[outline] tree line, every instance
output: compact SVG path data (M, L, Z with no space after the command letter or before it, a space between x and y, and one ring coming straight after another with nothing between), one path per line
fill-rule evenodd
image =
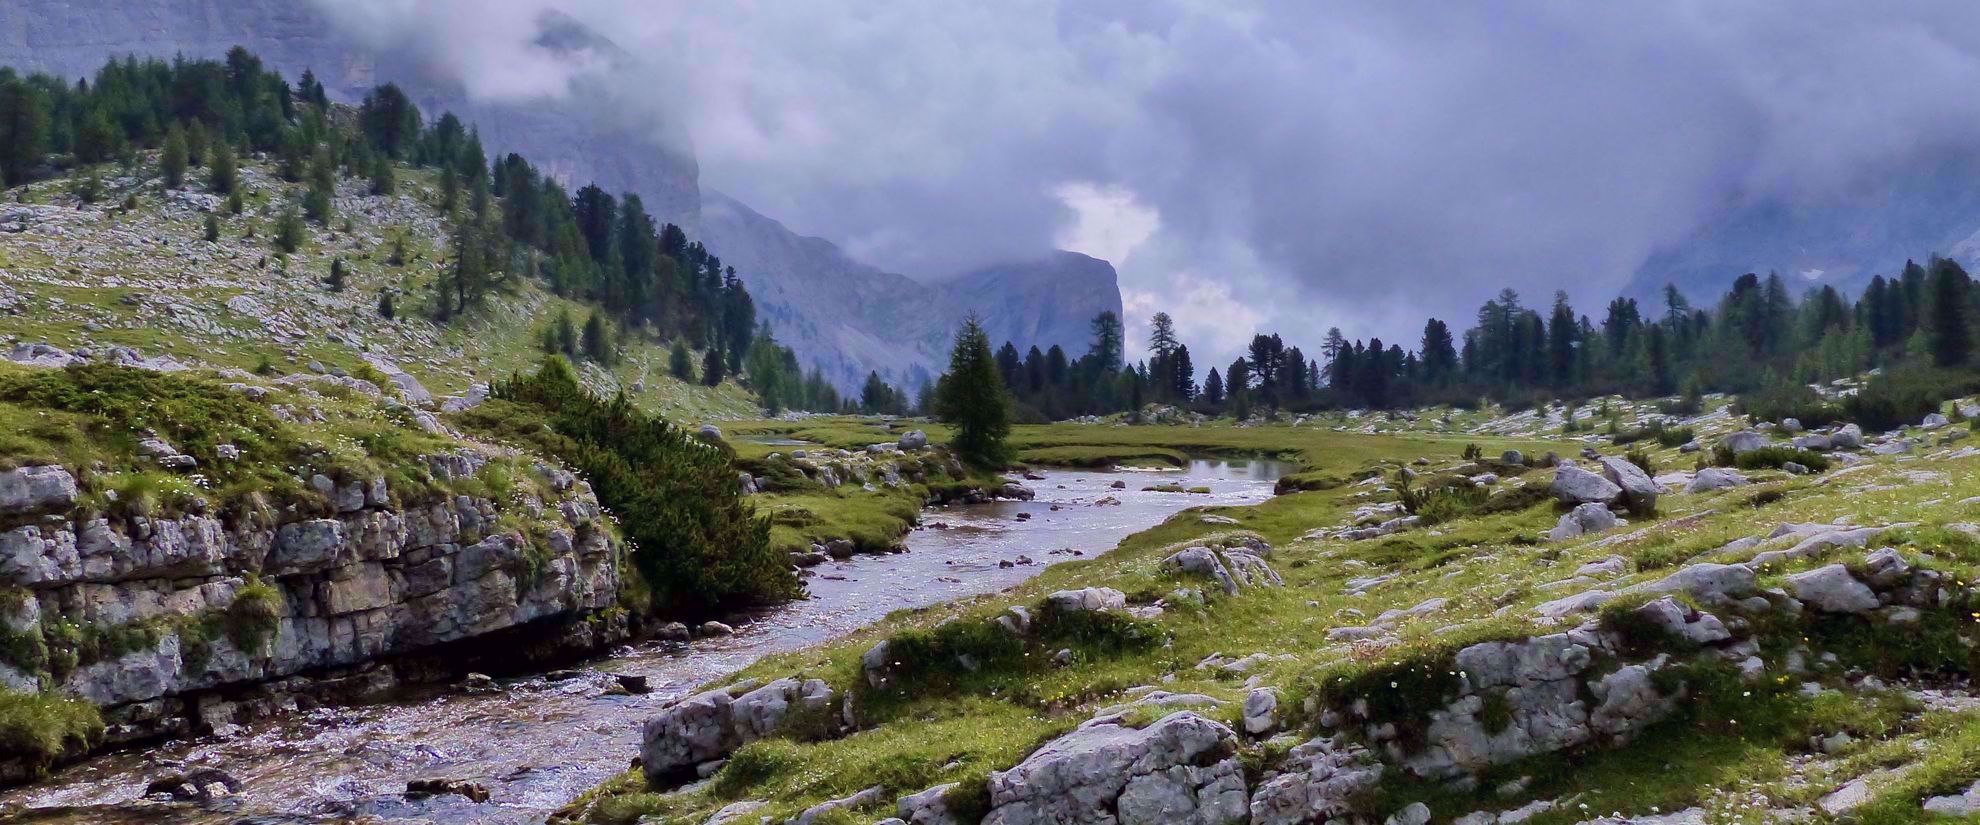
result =
M112 59L91 79L69 84L57 78L0 68L0 180L9 188L65 169L118 161L134 169L142 152L158 149L160 174L171 189L186 185L189 170L205 167L207 188L226 199L226 213L243 211L239 157L266 153L284 180L304 186L276 217L273 240L278 251L293 254L304 242L305 222L334 226L337 182L363 177L374 195L396 195L401 165L438 173L441 207L453 220L445 267L431 285L427 312L442 324L477 306L513 278L534 277L552 292L593 306L580 334L569 319L548 319L544 349L610 363L622 335L640 335L705 351L699 381L741 375L773 407L837 409L836 393L825 399L797 366L796 355L769 338L735 269L677 226L654 219L634 192L613 196L593 183L572 193L517 153L489 160L476 130L449 112L429 122L402 88L387 82L368 93L351 118L337 116L322 85L308 70L294 86L243 47L235 47L221 60ZM402 265L408 253L403 235L393 240L392 261ZM403 312L387 294L379 300L382 315ZM218 216L208 216L207 236L218 237ZM332 288L342 288L341 272L333 272Z
M1155 403L1244 418L1263 410L1309 411L1332 408L1388 408L1445 403L1467 405L1490 399L1524 405L1615 394L1638 397L1726 392L1740 394L1854 376L1872 368L1905 365L1960 371L1974 367L1973 319L1980 310L1972 279L1956 261L1934 256L1922 265L1909 260L1895 277L1878 275L1853 302L1829 284L1796 296L1781 275L1742 274L1711 306L1694 306L1676 286L1666 286L1659 304L1647 308L1632 298L1616 297L1605 306L1599 322L1575 309L1564 291L1544 307L1529 307L1509 288L1481 305L1470 327L1459 333L1445 320L1428 318L1412 348L1377 338L1349 340L1338 328L1330 329L1312 356L1275 334L1256 334L1241 357L1201 374L1166 312L1152 316L1146 358L1129 364L1122 357L1122 322L1110 311L1093 319L1087 351L1072 359L1060 345L1024 352L1008 341L993 355L996 372L1020 420L1041 421L1142 409Z

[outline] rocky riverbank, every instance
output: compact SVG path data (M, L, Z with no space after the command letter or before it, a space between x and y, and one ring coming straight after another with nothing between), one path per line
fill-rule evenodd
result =
M11 641L0 678L12 690L32 692L44 687L100 707L107 727L98 745L115 746L172 735L225 732L250 719L322 702L373 699L389 693L398 681L458 669L434 654L409 667L391 663L415 653L442 654L447 646L502 634L520 667L533 641L564 657L597 649L628 634L624 614L616 610L621 554L587 486L564 471L538 463L539 497L457 495L422 504L399 503L383 477L339 482L317 475L312 482L334 505L334 515L286 520L272 513L239 519L201 512L159 517L107 513L81 498L75 477L61 466L35 466L0 473L0 513L15 526L0 534L0 574L11 597L3 628ZM488 465L486 455L467 450L429 458L427 470L437 483L473 478ZM6 773L24 779L26 763Z

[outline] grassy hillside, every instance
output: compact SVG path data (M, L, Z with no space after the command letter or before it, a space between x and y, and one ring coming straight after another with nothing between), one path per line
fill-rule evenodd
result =
M451 225L441 212L438 183L430 172L401 169L397 195L374 197L363 179L341 180L330 225L307 224L304 243L294 255L280 256L272 244L278 216L302 186L280 180L272 163L243 162L243 212L231 216L222 198L204 192L202 170L193 170L182 190L166 191L156 172L156 153L150 153L128 172L114 164L8 190L0 207L0 333L15 343L46 343L67 350L121 346L188 365L295 373L320 367L352 371L369 358L393 362L437 395L463 393L470 385L531 367L540 359L544 328L563 309L581 326L590 308L548 294L530 277L512 277L486 304L445 325L429 320L431 284L442 269ZM669 378L665 345L625 335L621 361L610 367L582 365L585 384L604 395L626 389L642 408L681 420L751 416L758 412L748 392L731 382L714 389ZM327 283L334 259L349 267L345 287L334 292ZM92 203L78 195L94 174L102 184ZM380 316L380 296L393 294L397 319ZM207 215L218 218L219 239L211 244L204 239ZM398 265L389 260L397 238L404 238L407 259Z
M1278 691L1279 722L1268 732L1235 740L1251 784L1271 776L1291 746L1320 734L1355 743L1363 734L1322 714L1358 697L1408 732L1449 699L1440 681L1460 647L1563 631L1584 621L1636 644L1667 645L1673 663L1657 687L1686 697L1665 720L1634 737L1505 763L1470 784L1421 781L1395 769L1354 800L1356 815L1373 822L1421 800L1439 823L1473 812L1524 811L1532 823L1575 823L1610 813L1645 818L1686 810L1703 822L1855 817L1874 822L1924 822L1923 800L1958 793L1980 778L1980 707L1966 681L1976 661L1970 633L1980 541L1970 513L1980 498L1980 450L1962 449L1968 428L1958 426L1891 435L1912 444L1902 455L1853 454L1812 475L1749 469L1749 485L1692 493L1668 486L1654 513L1603 533L1550 541L1544 536L1564 511L1546 492L1553 471L1503 467L1488 504L1391 535L1357 541L1338 537L1363 508L1396 500L1376 480L1282 495L1258 506L1212 510L1235 524L1212 524L1185 512L1098 558L1055 566L1013 591L895 615L843 642L763 661L738 676L819 678L855 696L857 731L824 736L804 727L741 748L711 781L663 793L633 770L566 811L574 822L701 821L725 805L753 799L773 821L877 785L881 791L830 821L869 821L894 814L893 800L946 781L962 783L947 799L966 817L984 812L984 780L1105 709L1159 691L1206 697L1194 710L1243 732L1246 699L1259 688ZM1708 562L1752 565L1760 592L1811 594L1791 577L1831 565L1866 577L1865 550L1884 546L1948 583L1914 625L1894 606L1872 616L1729 605L1678 593L1680 604L1726 616L1739 644L1701 652L1629 623L1645 596L1622 596L1601 612L1550 620L1541 605L1595 589L1615 593ZM1464 471L1454 434L1395 437L1333 431L1336 422L1304 427L1021 427L1017 440L1047 450L1259 448L1300 457L1309 472L1361 475L1372 469L1391 485L1408 466L1429 477ZM989 621L1016 604L1038 609L1053 590L1098 586L1116 588L1139 610L1158 603L1167 609L1067 638L1008 638ZM1226 595L1159 562L1179 548L1262 537L1285 584ZM894 645L900 684L877 689L868 682L861 655L882 639ZM1633 444L1657 473L1693 470L1699 456L1651 440ZM1542 417L1478 418L1471 424L1495 430L1558 431ZM1739 425L1716 409L1690 420L1707 444ZM1824 531L1889 527L1867 545L1805 540ZM1148 705L1127 718L1137 728L1175 710ZM1624 449L1593 437L1576 442L1616 455ZM1480 436L1488 452L1509 443ZM1062 646L1071 658L1047 665Z

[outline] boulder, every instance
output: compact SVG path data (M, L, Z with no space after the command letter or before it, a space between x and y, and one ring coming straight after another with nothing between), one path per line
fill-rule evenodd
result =
M1933 430L1948 426L1950 422L1946 416L1940 413L1935 412L1927 415L1921 421L1920 426L1922 429Z
M1516 466L1524 464L1524 458L1523 454L1520 450L1515 449L1511 450L1507 450L1502 453L1501 460L1503 464Z
M1751 482L1736 469L1709 467L1697 472L1684 490L1688 493L1703 493L1745 485Z
M79 493L75 478L61 466L46 465L19 468L0 473L0 515L25 515L66 510L72 507Z
M1654 480L1638 466L1626 459L1612 456L1599 459L1605 478L1622 490L1622 495L1630 510L1635 513L1649 513L1655 510L1659 489Z
M1058 613L1071 613L1097 611L1114 611L1123 610L1126 606L1125 594L1113 588L1097 587L1090 587L1077 590L1066 590L1054 592L1047 596L1047 606Z
M643 769L650 782L663 785L690 776L697 765L727 756L739 747L780 732L786 724L801 716L815 715L828 709L835 693L823 680L784 678L732 697L732 688L724 688L693 695L670 706L643 725L641 755Z
M1589 503L1607 504L1619 498L1623 492L1621 487L1601 476L1574 466L1562 466L1557 469L1550 488L1552 495L1563 503L1574 505Z
M1620 521L1603 503L1585 503L1577 506L1570 512L1561 516L1557 524L1548 534L1548 539L1554 541L1563 541L1584 535L1602 532L1616 527Z
M1288 825L1346 819L1355 815L1354 802L1379 785L1384 771L1384 765L1366 750L1354 745L1340 744L1329 738L1317 738L1297 746L1289 752L1276 775L1260 783L1252 795L1249 807L1251 825Z
M698 430L698 436L705 441L714 442L719 442L723 440L723 435L721 430L716 426L712 424L701 424Z
M898 448L904 451L920 450L927 446L928 440L926 433L921 430L912 430L903 434L898 440Z
M1861 428L1857 424L1852 423L1844 426L1835 431L1830 437L1832 446L1837 449L1860 449L1863 445L1863 436Z
M1258 735L1266 733L1277 727L1277 711L1279 700L1277 691L1262 688L1252 690L1247 696L1242 707L1243 724L1247 733Z
M1816 452L1826 452L1833 449L1833 437L1817 433L1799 436L1793 439L1792 445L1795 449Z
M1012 769L990 773L988 784L991 808L983 825L1071 825L1077 823L1132 825L1234 825L1248 820L1249 800L1235 733L1221 724L1190 711L1178 711L1141 730L1123 725L1117 716L1093 720L1043 746Z
M823 802L806 809L793 818L787 821L786 825L811 825L819 819L833 813L871 806L885 799L884 787L873 786L846 797Z
M958 787L958 783L946 783L931 787L923 791L903 797L897 803L896 816L909 825L960 825L948 806L948 795Z
M1880 604L1875 592L1871 588L1854 578L1843 564L1837 563L1786 577L1786 582L1791 592L1804 603L1824 612L1859 614L1876 609Z
M1762 433L1751 431L1741 431L1727 435L1722 439L1721 444L1729 449L1736 455L1742 454L1767 447L1770 443L1768 438Z

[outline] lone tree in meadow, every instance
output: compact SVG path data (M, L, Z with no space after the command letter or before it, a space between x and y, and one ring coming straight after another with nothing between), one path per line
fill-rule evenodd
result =
M1009 449L1005 441L1011 429L1012 402L999 374L987 335L977 319L971 315L957 333L948 370L939 380L935 394L936 415L955 430L950 445L962 460L975 467L986 469L1001 468L1009 462Z

